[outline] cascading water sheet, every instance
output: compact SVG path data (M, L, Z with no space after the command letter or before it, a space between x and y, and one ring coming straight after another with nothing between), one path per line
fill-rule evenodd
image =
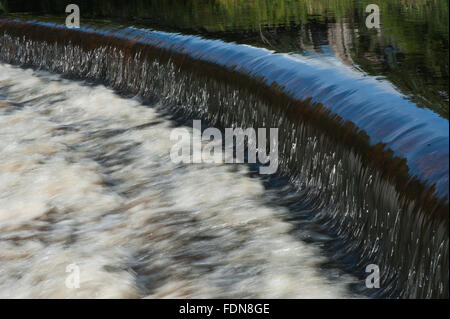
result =
M0 210L0 257L5 261L0 282L14 290L0 289L6 296L53 297L64 295L64 268L70 260L89 270L83 289L67 297L220 297L237 298L358 297L372 294L383 297L448 297L448 120L429 109L420 108L387 81L381 81L334 61L274 52L267 49L192 36L133 27L84 25L80 30L68 30L61 24L15 20L0 20L0 59L15 65L54 72L23 70L4 63L0 67L0 115L2 192ZM253 166L216 164L174 165L169 156L173 142L169 140L173 127L198 118L215 127L278 127L279 133L280 171L273 177L256 176ZM365 290L361 272L372 263L383 265L382 290ZM44 271L50 268L58 274L53 279Z

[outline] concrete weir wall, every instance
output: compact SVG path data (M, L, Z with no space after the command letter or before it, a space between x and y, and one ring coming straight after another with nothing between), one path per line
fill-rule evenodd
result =
M382 274L382 289L378 296L393 297L448 297L448 261L449 221L448 211L449 129L448 121L430 110L420 108L403 96L389 83L361 74L345 65L332 67L297 55L276 53L263 49L193 36L128 27L86 25L77 30L53 23L0 19L0 61L27 67L39 68L104 84L121 92L161 102L169 113L191 119L201 119L217 127L279 127L280 175L288 177L317 214L314 218L322 221L346 242L341 253L356 253L359 257L357 268L364 269L368 263L379 264Z

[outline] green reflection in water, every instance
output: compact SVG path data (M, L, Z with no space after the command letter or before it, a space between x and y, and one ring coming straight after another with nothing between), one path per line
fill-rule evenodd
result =
M0 11L7 9L11 12L28 12L65 15L64 11L67 4L75 2L80 6L82 18L108 19L121 22L147 25L174 31L180 31L188 33L199 33L207 37L215 38L267 47L279 52L288 52L326 54L329 50L345 64L356 66L368 74L385 77L421 106L428 107L448 119L449 113L448 39L449 15L449 4L447 0L247 0L129 0L125 1L113 0L72 0L68 1L50 0L33 1L23 0L0 0ZM366 16L365 7L372 3L379 5L382 25L380 30L368 30L365 24Z

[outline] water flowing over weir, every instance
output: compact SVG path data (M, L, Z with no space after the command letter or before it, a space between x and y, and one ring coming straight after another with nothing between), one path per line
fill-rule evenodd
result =
M358 254L357 269L364 269L366 265L374 263L380 266L382 289L374 295L388 297L448 297L448 243L449 239L448 184L449 150L448 121L429 110L419 108L402 96L389 84L357 73L345 67L331 68L313 60L294 55L276 54L264 49L189 36L128 27L110 27L84 26L78 30L70 30L59 24L13 20L0 20L0 61L37 68L103 83L121 92L136 95L152 101L162 101L169 113L191 119L201 119L216 127L279 127L280 175L288 177L304 207L315 213L313 219L344 240L336 256Z

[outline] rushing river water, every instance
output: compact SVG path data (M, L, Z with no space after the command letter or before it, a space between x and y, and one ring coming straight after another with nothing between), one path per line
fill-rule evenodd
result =
M448 176L449 172L448 99L448 3L433 1L381 2L382 29L367 31L364 23L366 1L327 1L292 0L266 6L271 1L219 1L212 7L209 0L176 2L131 0L126 6L108 7L102 0L81 2L84 12L81 29L68 30L60 17L12 13L0 18L0 297L150 297L206 297L343 298L347 297L448 298ZM279 131L279 169L275 175L261 176L254 164L174 164L170 159L170 134L175 127L191 127L193 119L200 119L208 127L276 127ZM57 14L65 8L53 1L29 3L0 0L0 10ZM367 266L373 264L380 266L380 289L368 289L365 284ZM74 264L80 268L80 289L68 289L65 283ZM428 40L424 50L417 48L425 36Z
M356 280L347 274L331 279L338 270L328 269L329 277L319 267L327 260L318 245L304 243L292 235L293 225L284 220L289 211L272 203L278 200L267 191L259 179L251 178L247 167L214 164L176 165L171 162L169 155L173 142L169 140L174 123L162 117L153 109L143 105L137 100L120 97L107 88L63 79L59 76L0 64L0 71L0 195L0 297L117 297L273 297L277 298L348 297L353 295L347 286ZM66 289L66 266L74 263L80 266L80 289Z

